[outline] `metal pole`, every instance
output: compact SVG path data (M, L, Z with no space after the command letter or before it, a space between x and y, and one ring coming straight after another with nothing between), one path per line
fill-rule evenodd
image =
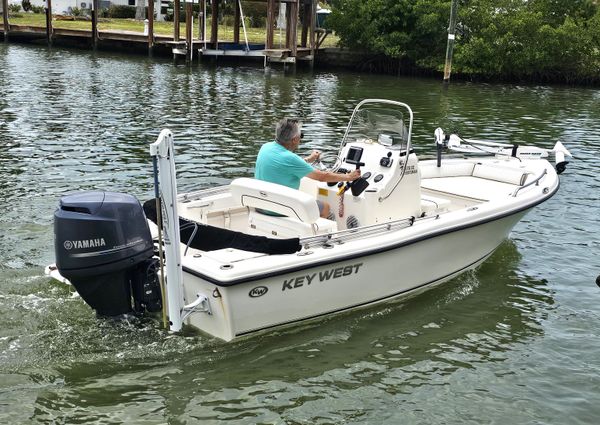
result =
M158 243L159 251L160 277L160 281L162 300L162 316L163 326L166 330L168 328L167 317L167 304L164 273L164 263L162 233L162 209L160 197L158 174L157 156L152 156L154 175L155 195L156 203L157 221L159 244Z
M2 0L3 21L4 33L4 41L8 41L9 26L8 7L8 0Z
M455 37L455 31L457 16L458 0L452 0L448 33L447 47L445 64L444 73L444 83L448 83L450 78L451 69L453 53L453 49Z
M51 0L46 0L46 30L48 46L52 44L52 35L53 31L52 24L52 7Z

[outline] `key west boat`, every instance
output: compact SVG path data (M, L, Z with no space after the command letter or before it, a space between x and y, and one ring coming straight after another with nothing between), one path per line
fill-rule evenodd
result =
M559 141L552 150L503 143L469 140L435 130L436 159L419 161L412 147L413 112L408 105L396 101L371 99L360 102L353 111L332 169L342 174L360 166L363 176L353 183L329 184L304 178L299 190L246 177L236 178L228 185L177 195L173 134L164 129L151 148L162 207L157 210L153 201L145 204L143 212L138 200L128 195L106 192L83 192L63 197L55 214L55 249L58 263L47 270L55 278L70 280L85 301L101 315L111 316L140 310L159 310L161 301L159 256L165 260L163 300L171 331L179 331L185 323L226 341L279 326L293 324L414 294L442 283L484 262L526 213L554 195L559 187L558 173L548 160L553 156L560 174L571 155ZM316 199L328 202L334 215L328 219L320 218ZM442 156L446 149L464 153L462 157ZM280 215L264 215L264 209Z

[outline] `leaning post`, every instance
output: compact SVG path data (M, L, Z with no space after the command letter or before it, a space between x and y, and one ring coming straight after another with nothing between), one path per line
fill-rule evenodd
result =
M8 7L8 0L2 0L2 7L4 35L4 41L8 41L9 26Z
M446 57L444 71L444 83L448 83L450 78L451 69L453 53L453 49L455 37L455 30L457 18L458 0L452 0L450 15L450 20L448 30L448 37L447 44Z
M46 6L45 10L46 14L46 32L48 45L52 45L52 35L53 31L52 24L52 7L51 0L46 0Z

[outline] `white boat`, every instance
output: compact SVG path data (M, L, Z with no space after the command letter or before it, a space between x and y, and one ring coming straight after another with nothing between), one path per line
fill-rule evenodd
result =
M151 154L157 160L166 262L166 307L171 331L179 331L185 323L226 341L276 327L324 317L326 315L364 307L417 293L453 278L485 261L528 211L557 193L560 179L547 157L556 156L559 171L571 154L558 142L553 150L465 140L436 129L437 159L419 161L410 144L414 115L408 105L390 100L365 100L355 108L332 168L340 173L361 166L361 179L352 185L331 186L304 178L299 190L246 177L236 178L229 185L177 195L172 134L165 129L151 146ZM146 237L131 236L125 243L109 242L111 231L102 236L103 226L72 224L116 198L99 192L63 200L55 217L57 268L49 272L79 280L75 286L87 302L101 314L111 314L112 298L123 306L119 313L131 304L131 293L137 310L152 303L137 296L145 290L156 298L156 259L142 267L144 273L153 277L137 291L131 273L100 262L90 285L90 263L79 268L71 261L86 261L136 247L129 257L152 255ZM472 149L484 155L446 159L441 148ZM320 218L316 200L328 201L335 216L334 219ZM107 290L102 282L117 281L120 289ZM269 210L284 216L265 215L256 209ZM158 228L152 224L154 244L158 242ZM131 230L131 218L118 229ZM115 280L108 273L130 273ZM477 146L493 147L493 152L477 150ZM223 230L225 237L211 246Z

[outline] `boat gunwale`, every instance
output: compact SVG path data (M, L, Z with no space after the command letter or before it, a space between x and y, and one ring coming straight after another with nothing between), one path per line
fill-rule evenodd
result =
M552 197L558 192L560 185L560 181L557 177L555 189L544 196L514 210L510 210L499 215L493 215L465 224L420 236L400 242L358 253L344 256L344 258L331 258L298 266L279 269L275 271L256 274L227 281L220 280L182 265L183 271L220 287L228 287L261 280L273 277L308 269L370 256L384 252L390 251L427 240L436 237L474 227L515 215L528 210L546 201Z

